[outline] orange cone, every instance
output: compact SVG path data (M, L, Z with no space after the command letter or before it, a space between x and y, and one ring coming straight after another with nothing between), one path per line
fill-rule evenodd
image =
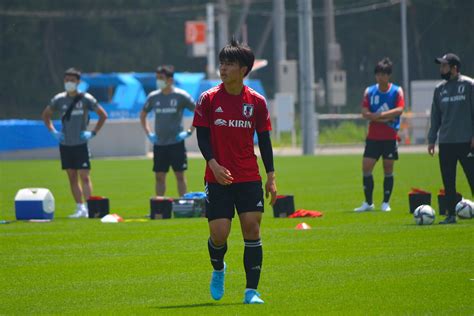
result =
M300 230L305 230L312 229L312 227L306 223L304 222L297 224L295 228L295 229Z

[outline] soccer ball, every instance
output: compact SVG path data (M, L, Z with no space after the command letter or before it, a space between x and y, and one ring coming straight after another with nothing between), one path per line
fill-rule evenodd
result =
M414 216L415 221L417 225L430 225L434 222L435 218L435 210L429 205L419 205L415 210L413 214Z
M464 199L457 203L455 210L458 217L464 219L470 219L474 217L474 202L471 201L466 199Z

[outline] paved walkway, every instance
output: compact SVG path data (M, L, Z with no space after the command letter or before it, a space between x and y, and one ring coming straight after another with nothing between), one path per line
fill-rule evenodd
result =
M364 144L360 145L354 146L321 146L317 147L315 151L315 155L362 155L364 150ZM274 156L298 156L302 155L302 149L297 147L275 147L274 150ZM399 153L427 153L427 145L412 145L408 146L399 146ZM188 157L201 157L201 154L198 152L188 152ZM257 155L259 155L259 151L256 147L255 151Z

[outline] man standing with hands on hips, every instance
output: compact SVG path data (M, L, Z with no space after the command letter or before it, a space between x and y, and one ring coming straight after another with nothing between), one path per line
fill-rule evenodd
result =
M141 124L148 138L153 145L154 162L153 167L155 174L155 191L157 196L164 196L166 191L166 176L170 166L172 167L177 180L178 192L180 196L184 195L187 191L187 185L184 172L187 170L187 158L184 140L193 134L194 126L184 131L182 125L183 112L186 108L193 112L195 105L193 98L185 91L174 86L174 67L170 65L165 65L157 67L156 74L157 90L151 92L148 97L140 114L140 118ZM151 132L147 120L147 114L152 111L155 113L155 125L154 132Z
M64 82L65 92L60 93L55 96L44 110L42 114L43 121L50 132L60 143L59 147L62 167L67 173L71 190L77 206L74 214L69 217L74 218L88 217L88 213L86 202L92 194L92 182L90 176L90 156L88 146L88 141L94 137L102 127L107 117L105 110L101 107L93 96L87 93L79 93L77 89L82 73L74 68L69 68L64 75ZM94 111L98 114L99 119L95 127L91 132L86 129L89 122L89 111ZM54 112L61 112L62 130L58 132L54 127L51 119ZM82 186L78 183L80 178Z
M428 152L432 157L435 152L435 142L439 136L439 161L445 193L448 215L440 224L456 224L455 208L456 204L456 172L457 162L460 162L471 188L471 194L474 194L474 79L460 74L461 64L460 58L451 52L441 57L435 59L435 63L439 64L441 78L445 80L437 85L434 92L431 113L431 126L428 135Z

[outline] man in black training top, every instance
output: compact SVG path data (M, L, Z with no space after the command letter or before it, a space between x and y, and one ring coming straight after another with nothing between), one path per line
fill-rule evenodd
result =
M439 224L456 224L455 208L456 204L456 171L457 161L460 162L471 188L471 195L474 194L474 83L473 79L460 74L461 63L460 59L456 54L448 53L434 61L440 65L441 78L445 80L438 84L434 92L431 113L431 126L428 135L428 152L432 157L435 152L435 142L439 136L439 160L442 178L444 187L448 213L447 217Z

